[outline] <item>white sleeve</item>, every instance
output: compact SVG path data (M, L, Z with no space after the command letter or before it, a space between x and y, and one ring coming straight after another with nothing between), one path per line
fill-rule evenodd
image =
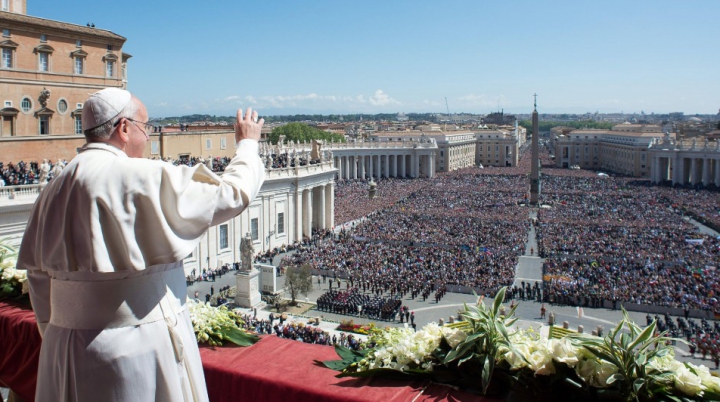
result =
M30 296L33 310L35 314L40 334L42 336L51 316L50 293L50 278L46 272L37 270L28 270L28 278L30 289Z

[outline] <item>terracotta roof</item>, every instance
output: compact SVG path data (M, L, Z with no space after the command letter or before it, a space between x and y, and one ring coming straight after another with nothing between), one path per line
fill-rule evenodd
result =
M87 35L106 38L123 41L124 42L126 38L107 30L93 27L89 27L36 17L20 14L0 11L0 21L9 21L32 25L36 25L45 28L49 28L62 30L70 32L82 33Z

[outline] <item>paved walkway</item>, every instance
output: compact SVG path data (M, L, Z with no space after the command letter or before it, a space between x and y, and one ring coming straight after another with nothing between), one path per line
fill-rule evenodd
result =
M519 257L514 284L519 287L522 282L533 284L536 282L542 282L542 270L544 259L539 258L537 255L538 249L535 226L531 225L528 235L527 242L525 248L525 254ZM532 210L529 215L529 219L533 219L537 217L536 211Z

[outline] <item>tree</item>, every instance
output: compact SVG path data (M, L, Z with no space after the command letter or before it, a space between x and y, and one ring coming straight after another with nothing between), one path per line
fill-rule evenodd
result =
M314 139L324 140L329 142L334 140L336 142L345 142L344 135L335 134L320 130L301 123L296 123L294 122L275 128L272 132L269 137L270 142L276 145L281 135L285 135L285 141L304 142L310 142Z
M287 268L285 276L285 291L290 293L291 299L291 305L296 305L296 297L300 294L307 296L313 288L311 267L308 263L303 265L291 267Z

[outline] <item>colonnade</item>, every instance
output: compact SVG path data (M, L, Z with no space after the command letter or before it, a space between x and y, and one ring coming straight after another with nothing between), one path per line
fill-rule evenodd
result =
M297 189L295 196L295 214L296 221L294 227L295 231L295 239L299 240L306 236L311 236L313 229L323 230L334 228L334 183L327 184Z
M337 175L338 179L362 179L374 177L376 178L405 177L417 178L423 175L427 177L434 177L435 168L434 153L426 155L418 154L391 154L383 154L335 156L334 161L335 166L338 170Z
M720 188L720 153L709 155L695 155L679 152L669 155L656 155L652 158L651 173L653 183L660 183L664 181L671 180L673 184L681 184L702 185L707 186L713 184Z

